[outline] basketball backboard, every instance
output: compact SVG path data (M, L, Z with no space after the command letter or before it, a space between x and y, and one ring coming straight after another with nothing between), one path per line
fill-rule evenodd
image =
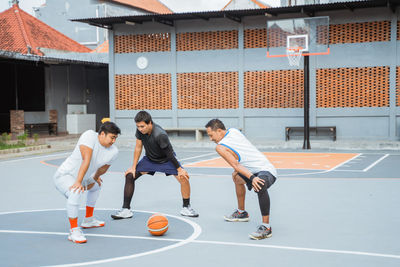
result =
M287 57L287 49L300 49L303 55L324 55L329 54L329 16L324 16L322 17L298 18L267 21L267 57Z

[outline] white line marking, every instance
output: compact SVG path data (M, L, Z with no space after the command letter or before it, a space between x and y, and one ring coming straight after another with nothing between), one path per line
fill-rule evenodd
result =
M311 248L297 247L287 246L269 245L249 243L238 243L230 242L212 241L194 240L193 243L219 244L220 245L243 246L255 247L270 248L280 249L293 250L307 251L314 252L333 253L336 254L347 254L367 256L380 257L384 257L391 258L400 259L400 255L388 254L374 253L358 251L339 250L323 249Z
M187 158L183 159L178 159L181 161L183 161L193 159L207 156L216 154L216 152L212 152L214 153L209 153L197 156Z
M368 168L363 169L364 172L366 172L370 169L376 165L381 161L390 155L388 154L386 154L380 158L376 161L367 167Z
M87 236L100 237L111 238L134 239L152 240L159 241L178 242L206 244L236 246L267 248L299 251L318 252L322 253L343 254L377 257L400 259L400 255L368 252L359 251L341 250L323 249L315 248L297 247L289 246L271 245L252 243L227 242L221 241L194 240L184 239L158 238L153 237L133 236L112 235L100 234L84 234ZM125 259L137 257L150 254L155 253L155 251L160 251L161 249L152 251L143 253L136 254L131 256L121 257L111 259L95 261L90 262L73 264L61 265L54 265L57 266L78 266L108 262L113 261L117 259ZM67 233L57 232L24 231L4 230L0 230L0 233L32 234L61 235L68 235ZM167 250L165 248L171 248L169 247L162 248L162 250Z
M64 267L68 266L80 266L98 264L117 261L122 260L130 259L138 257L152 254L164 251L181 246L185 245L196 239L200 235L202 231L200 226L196 223L192 221L185 218L167 214L164 213L166 216L181 220L187 223L192 226L194 230L191 236L186 239L179 239L175 240L179 243L174 244L161 248L141 253L130 255L128 256L116 257L103 260L85 262L81 263L70 264L56 265L52 266L60 266ZM4 212L0 212L0 215L29 212L51 211L66 210L64 209L45 209L41 210L36 210L18 211ZM155 213L157 212L151 211L136 210L134 211L149 213ZM98 208L96 210L114 210L116 209ZM54 234L60 235L64 235L66 233L55 232ZM52 234L49 232L42 232L48 234ZM28 230L24 232L29 232Z
M349 162L358 157L362 155L362 153L360 153L347 160L338 165L337 165L334 167L328 170L329 171L335 170L336 169L343 165L344 165Z
M188 165L195 164L199 163L213 160L221 158L222 157L217 156L219 157L214 157L209 159L197 161L185 164L183 165ZM190 166L188 167L192 167L194 166ZM210 168L214 168L216 167L212 167ZM224 166L223 168L225 168Z
M57 157L63 155L68 155L72 153L70 152L65 152L63 153L55 154L39 156L23 158L19 159L9 160L1 160L0 163L8 163L21 161L37 159L52 157Z

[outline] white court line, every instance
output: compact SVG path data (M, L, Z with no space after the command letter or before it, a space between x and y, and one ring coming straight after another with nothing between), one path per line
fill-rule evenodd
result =
M301 251L314 252L337 254L344 254L364 256L389 258L400 259L400 255L368 252L359 251L343 250L322 249L316 248L297 247L291 246L272 245L252 243L229 242L219 241L197 240L193 239L189 241L189 239L182 239L160 238L151 237L135 236L112 235L100 234L84 234L87 236L99 237L112 238L131 239L154 240L158 241L181 242L191 243L208 244L219 245L234 246L251 247L266 248ZM125 259L132 258L146 255L151 254L156 252L153 251L143 253L135 254L134 257L131 256L121 257L111 259L95 261L83 263L60 265L54 265L57 266L79 266L93 264L103 263L113 261L117 259ZM57 235L68 235L67 233L57 232L24 231L6 230L0 230L0 233L32 234Z
M141 253L129 255L127 256L117 257L101 260L85 262L72 264L52 265L53 266L63 267L92 265L129 259L135 258L156 253L164 251L185 245L196 239L200 235L202 231L200 226L196 223L192 221L185 218L167 214L164 213L164 215L183 221L187 223L193 227L193 234L186 239L167 240L169 241L177 241L178 243L157 249ZM4 212L0 212L0 215L19 213L37 212L44 211L53 211L66 210L64 209L45 209L41 210L36 210L18 211ZM157 213L153 211L134 210L136 211L148 213ZM27 234L32 233L36 234L39 232L29 231L21 231ZM65 233L55 232L54 235L68 235ZM96 210L114 210L116 209L98 208ZM51 232L40 232L46 234L51 234ZM0 232L4 232L8 230L2 230ZM17 233L19 231L13 231L13 233ZM88 235L95 235L91 234L85 234ZM167 239L159 239L161 240L165 240ZM113 237L118 237L117 235Z
M197 161L185 164L186 165L195 164L203 162L217 159L221 158L219 155L218 157L214 157L209 159ZM190 166L188 167L192 167L194 166ZM212 167L210 168L214 168L216 167ZM203 168L205 167L200 167Z
M376 165L381 161L390 155L388 154L386 154L380 158L376 161L367 167L368 168L363 169L363 172L366 172L370 169Z
M9 160L0 161L0 165L2 163L7 163L23 161L35 159L38 159L52 157L57 157L63 155L68 155L72 153L70 152L65 152L63 153L55 154L39 156L32 157L28 157L19 159Z
M209 153L197 156L187 158L183 159L178 159L181 161L193 159L207 156L216 154L216 152L211 152L213 153ZM191 164L193 163L188 163Z
M347 160L338 165L337 165L334 167L328 170L328 171L332 171L349 162L353 160L362 155L362 153L360 153Z

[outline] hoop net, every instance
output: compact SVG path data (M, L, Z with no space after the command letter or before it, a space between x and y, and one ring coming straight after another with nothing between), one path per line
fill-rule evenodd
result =
M290 47L286 49L286 51L287 57L289 61L289 65L292 66L298 66L300 65L300 61L302 54L302 47Z

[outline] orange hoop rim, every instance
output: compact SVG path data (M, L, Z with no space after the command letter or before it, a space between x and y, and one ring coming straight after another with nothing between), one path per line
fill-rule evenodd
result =
M302 53L303 56L307 56L320 55L329 55L330 53L330 47L329 49L328 47L326 52L310 53ZM286 53L285 55L270 55L269 51L267 51L267 57L271 58L278 57L287 57Z

